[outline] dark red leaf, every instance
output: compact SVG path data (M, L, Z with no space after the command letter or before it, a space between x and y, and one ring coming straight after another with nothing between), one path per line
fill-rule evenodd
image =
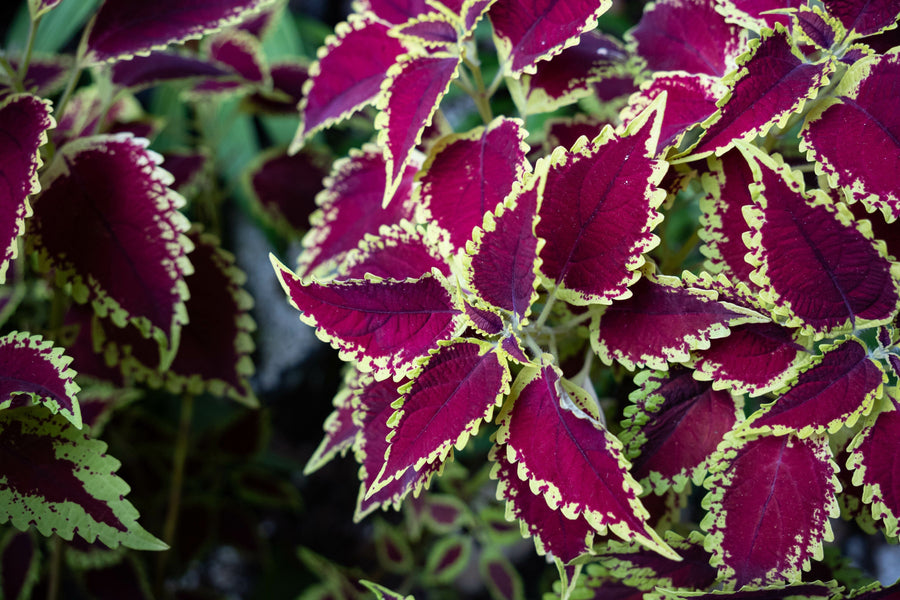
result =
M823 0L823 4L830 15L838 17L848 32L852 31L858 37L872 35L895 25L900 13L900 9L895 0Z
M328 172L328 157L306 147L292 155L282 150L277 149L261 154L250 169L248 180L252 198L258 202L262 210L278 229L295 234L308 230L310 216L316 208L316 196L324 189L323 182Z
M846 466L853 471L853 484L863 487L863 500L871 503L873 518L882 520L887 536L896 537L900 532L897 521L900 516L900 479L897 475L898 471L898 454L895 450L898 436L900 432L900 412L892 410L870 418L863 429L854 439L849 447L850 455Z
M129 60L119 62L113 65L111 72L112 82L117 85L136 89L153 86L164 82L185 79L229 78L234 76L232 72L207 60L170 51L151 52L148 56L136 56Z

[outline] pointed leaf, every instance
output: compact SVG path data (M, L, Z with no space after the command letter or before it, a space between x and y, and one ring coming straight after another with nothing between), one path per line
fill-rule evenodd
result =
M382 228L379 237L368 237L354 250L348 253L340 266L339 279L364 279L367 275L387 279L416 278L435 269L446 277L450 277L451 270L446 258L448 248L438 240L434 240L434 231L429 232L402 220L400 224Z
M447 93L451 81L457 77L461 57L453 54L443 53L435 53L423 56L407 55L388 71L382 85L382 96L378 103L379 114L375 121L379 144L384 147L387 166L387 192L385 200L389 200L397 186L404 170L412 158L411 153L420 142L423 131L428 126L443 97Z
M524 172L528 147L524 142L525 132L520 121L499 117L484 127L480 127L463 134L455 134L441 138L431 150L422 168L420 194L433 219L449 233L450 241L456 248L464 249L475 227L481 226L485 214L494 210L512 189L514 183Z
M79 429L83 426L79 403L76 396L81 387L75 382L75 371L68 367L73 359L63 354L63 348L54 347L53 342L25 332L13 332L0 339L0 347L2 370L0 374L0 408L24 406L41 403L53 413L59 413Z
M793 45L785 30L778 26L774 32L765 30L760 39L750 41L750 49L736 61L738 68L722 81L731 87L730 92L718 102L720 109L703 124L706 130L691 154L697 158L714 152L718 156L724 154L738 140L750 141L758 135L766 135L773 126L784 127L791 115L800 111L808 99L814 98L820 88L829 83L829 77L834 70L834 61L828 60L818 63L807 63Z
M505 444L508 462L517 464L516 471L520 479L528 481L532 492L542 495L551 509L561 511L566 518L574 519L581 515L602 535L609 529L624 539L635 539L656 551L672 556L671 551L647 525L648 514L638 498L640 487L630 475L620 441L580 411L576 412L563 407L559 371L547 362L547 355L541 367L526 367L519 375L510 395L516 400L499 415L500 428L496 438L498 444ZM545 450L549 447L555 449L551 454Z
M0 132L4 141L0 146L0 173L5 184L0 189L0 221L2 228L0 235L0 283L5 282L7 268L18 252L18 238L24 231L26 218L31 216L31 207L27 197L41 190L36 173L42 165L39 149L47 140L47 130L55 125L49 101L26 94L17 94L9 97L0 104Z
M415 17L436 11L426 0L356 0L354 4L357 13L370 12L384 22L395 25L402 24Z
M444 15L440 13L428 13L411 19L405 23L391 29L391 35L407 40L410 44L419 44L428 48L440 48L451 49L460 42L460 37L455 24Z
M607 128L590 143L577 143L569 152L559 147L549 158L541 161L535 170L548 169L543 187L536 234L544 240L553 240L541 249L541 273L548 287L557 287L557 296L575 305L594 303L610 304L613 299L626 297L630 286L640 277L635 270L644 263L643 254L658 244L658 238L650 232L662 218L656 211L666 194L656 187L665 173L668 164L653 159L659 134L661 102L656 101L629 125L621 138Z
M74 299L83 303L90 300L101 317L107 314L119 328L131 321L147 336L151 335L165 350L164 355L169 360L176 349L180 329L187 322L184 302L189 294L184 279L192 270L187 254L192 244L181 234L188 229L188 222L177 210L185 200L168 188L170 176L158 167L162 157L146 149L147 141L124 134L79 139L61 148L43 178L44 191L35 201L28 242L40 254L42 270L55 269L58 282L72 282Z
M536 73L536 62L547 60L561 52L566 48L577 44L580 35L595 28L598 17L609 9L612 4L609 0L531 0L524 2L516 0L498 0L489 10L489 17L494 30L494 37L503 70L513 77L518 77L523 73Z
M119 86L137 89L154 86L164 82L186 79L229 78L234 76L232 72L207 60L170 51L151 52L148 56L137 56L129 60L117 62L112 66L111 73L112 82Z
M163 48L167 45L201 37L206 34L238 22L268 2L268 0L208 0L196 1L186 5L178 0L163 0L137 5L127 0L105 0L89 25L83 39L80 52L88 64L93 64L124 59L137 55L146 55L149 51Z
M896 451L897 436L900 432L900 411L891 410L870 418L864 427L853 440L849 448L850 456L846 466L853 471L853 484L863 487L863 501L871 504L874 518L882 520L886 534L891 537L896 537L900 532L898 521L900 517L900 480L897 476L898 468L898 455Z
M804 193L802 174L791 171L780 158L771 157L748 146L741 146L754 174L755 183L750 188L759 208L744 209L753 234L754 253L750 261L759 266L750 277L765 289L764 294L776 306L775 310L789 318L785 325L803 325L805 329L822 333L840 331L866 324L884 323L894 317L899 303L897 268L881 256L876 246L856 225L846 209L833 203L824 193L814 190L811 194Z
M0 461L5 466L0 481L0 522L11 521L14 526L23 531L33 524L45 537L55 533L64 539L71 540L75 532L89 542L98 539L109 547L123 546L145 550L162 550L168 547L137 525L138 512L123 496L129 492L129 486L115 475L121 463L106 453L106 444L87 437L61 416L51 414L41 405L0 411L0 429L3 441L0 445Z
M334 409L323 425L325 435L322 441L309 459L304 469L304 474L311 474L329 462L339 454L345 454L348 449L353 446L361 429L358 423L354 421L353 416L356 411L352 401L353 388L351 387L353 380L353 375L359 375L354 369L347 378L343 387L334 397L333 402Z
M715 295L702 290L682 287L678 278L660 276L651 278L645 277L631 287L632 297L614 303L601 312L597 311L591 323L591 342L600 358L609 365L616 360L632 370L637 366L665 370L668 363L688 361L692 350L709 348L710 340L727 336L730 325L767 320L762 316L737 306L716 301Z
M854 337L833 346L826 345L819 349L824 353L813 358L809 366L805 367L790 390L778 396L774 402L765 405L746 422L746 429L770 431L776 434L794 433L801 437L807 437L815 433L834 433L843 427L853 427L859 417L870 412L875 401L881 396L883 383L887 383L887 376L877 362L869 358L867 348Z
M822 541L830 541L833 537L828 519L838 516L836 467L833 463L826 438L814 437L803 440L790 435L732 439L722 450L724 454L705 486L710 490L702 504L709 511L700 526L708 532L704 546L713 554L712 564L717 567L727 586L738 589L746 585L766 585L799 578L801 571L809 569L809 560L822 556Z
M777 22L785 27L789 27L791 23L790 9L794 9L807 5L806 0L717 0L721 11L728 21L748 28L758 33L764 28L774 30Z
M704 74L719 78L732 69L735 58L745 50L746 36L740 28L726 22L725 18L715 10L717 3L713 0L667 0L648 5L638 25L627 34L635 41L635 52L646 60L648 69L655 71L682 71L693 74ZM698 30L703 31L703 35L697 35Z
M74 58L70 55L60 54L45 56L32 56L27 72L22 83L25 91L41 97L47 98L63 89L71 74L71 70L74 66ZM16 92L7 72L3 71L0 75L0 100L6 99L7 95ZM7 55L7 60L14 71L18 72L21 65L21 59Z
M462 450L471 436L476 435L482 421L490 421L494 410L508 391L510 377L507 365L490 345L476 341L463 341L441 346L429 356L426 363L418 370L410 374L411 382L399 390L404 395L393 405L397 410L387 423L392 427L384 466L373 489L377 489L384 483L400 478L407 469L421 470L425 465L438 461L442 463L452 447Z
M846 29L853 32L856 37L868 36L885 30L894 26L900 14L900 7L892 0L823 0L823 4L830 15L838 17Z
M271 85L271 78L260 40L249 33L238 29L229 29L218 33L206 39L204 46L208 55L211 59L228 67L245 81L263 86Z
M867 206L881 209L889 223L900 218L900 192L892 175L900 161L900 95L886 92L886 86L890 86L900 78L900 50L887 55L870 57L858 62L851 67L834 90L834 97L825 101L810 112L801 134L808 158L817 162L817 170L826 174L830 183L844 188L849 201L863 200ZM841 134L852 130L855 135L847 136ZM878 148L879 152L872 152L870 148Z
M479 562L479 569L482 579L486 584L493 600L524 600L524 585L518 572L505 556L495 550L482 553Z
M656 554L633 542L626 544L611 540L607 550L600 555L600 560L612 578L647 591L653 591L658 588L672 589L699 590L707 589L717 581L717 571L709 565L710 555L704 548L702 535L694 530L686 540L672 531L666 531L666 542L680 555L678 561Z
M620 437L625 445L626 454L632 462L631 474L643 484L648 484L658 495L670 486L679 492L692 480L699 485L712 462L714 451L724 437L743 417L743 403L727 392L713 390L709 384L695 380L690 370L680 368L667 373L646 371L635 377L635 383L641 387L630 395L633 404L625 408L624 430Z
M462 319L462 313L457 309L448 285L442 278L429 273L416 280L353 280L324 284L303 281L272 256L273 265L291 304L300 311L302 321L317 328L317 336L341 351L342 359L358 361L361 369L374 372L378 378L407 373L414 367L413 361L437 346L438 341L452 337Z
M438 583L449 583L462 573L467 565L472 554L473 544L472 536L454 536L440 539L431 549L426 559L424 575L427 581Z

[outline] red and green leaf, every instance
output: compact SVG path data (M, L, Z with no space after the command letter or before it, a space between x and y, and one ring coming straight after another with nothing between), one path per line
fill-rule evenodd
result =
M584 305L592 303L610 304L614 299L628 297L628 288L641 276L637 270L645 261L643 254L658 244L658 238L651 232L662 218L657 211L666 194L656 187L666 172L668 164L654 159L659 135L662 105L659 99L628 125L622 137L606 129L590 143L577 142L570 151L558 147L550 157L539 162L535 172L547 171L540 183L541 197L536 233L539 238L554 241L544 245L540 252L542 278L547 287L556 289L557 296L573 304Z
M838 18L852 37L863 37L873 35L895 26L900 13L900 8L893 0L823 0L824 7L830 15Z
M145 56L138 56L114 64L111 69L111 78L113 83L119 86L137 89L154 86L164 82L191 79L201 80L233 78L234 74L229 70L208 60L172 51L157 51Z
M424 577L426 581L442 584L450 583L464 571L472 555L473 545L473 537L457 535L442 538L431 547L425 562Z
M52 415L41 405L0 411L0 430L3 440L0 444L0 460L4 466L0 481L0 521L11 521L14 526L23 531L32 525L46 537L54 533L69 541L76 532L88 542L98 539L109 547L123 546L145 550L162 550L168 547L148 533L137 523L138 513L124 497L129 491L128 485L115 475L121 463L106 453L106 443L88 438L61 415Z
M271 86L271 75L260 41L248 32L237 29L229 29L208 37L205 41L204 47L209 57L215 62L225 65L245 82L264 87Z
M853 440L849 448L850 456L846 466L853 471L853 484L863 487L863 501L871 504L874 518L882 520L885 533L892 538L900 535L898 524L900 517L900 478L896 477L900 466L896 449L897 439L900 434L900 413L895 409L871 416L865 426Z
M834 433L844 427L852 427L860 417L869 413L875 402L882 395L882 386L888 379L878 362L869 358L867 348L856 339L852 338L832 346L822 346L823 354L813 358L809 365L802 370L797 380L789 390L777 396L774 402L765 405L749 418L744 428L748 430L762 430L776 434L793 433L801 437L827 432Z
M635 384L640 386L630 397L633 404L625 407L622 438L626 454L632 462L631 474L658 494L671 487L680 492L690 480L699 485L712 463L715 450L724 437L743 417L743 403L728 392L714 390L709 383L698 381L692 377L692 370L680 368L667 372L644 372L635 376Z
M495 348L487 343L469 340L439 346L419 369L409 375L411 382L400 389L402 397L392 405L397 409L388 422L392 430L388 437L389 444L383 469L368 493L373 492L387 482L398 479L409 469L420 471L428 464L444 461L451 448L463 449L470 437L476 435L482 422L490 421L494 410L509 391L510 376L508 367Z
M5 183L0 189L0 222L3 226L0 235L0 282L5 282L8 265L18 254L18 238L25 230L25 219L31 215L31 207L27 198L40 190L37 173L42 164L39 150L47 141L47 130L55 126L49 101L27 94L17 94L6 98L0 105L0 131L3 141L0 145L0 172Z
M705 485L710 490L702 505L709 511L700 526L708 532L704 546L713 554L712 562L729 588L738 589L746 585L761 586L796 580L809 568L809 560L822 557L822 542L833 538L828 518L837 517L839 512L835 497L838 487L834 464L825 438L813 437L801 440L792 435L734 438L720 448L719 463L711 469L713 473Z
M34 215L30 222L28 242L39 254L41 269L55 271L58 284L71 283L73 297L82 304L90 300L100 316L108 316L120 328L131 322L146 336L152 337L159 343L166 365L177 349L180 330L187 321L185 306L188 293L185 277L193 271L187 255L193 244L182 234L188 230L189 223L178 211L184 200L170 189L171 176L158 167L162 157L146 149L147 141L125 135L80 138L61 148L42 179L44 190L33 202Z
M413 360L424 356L442 340L451 339L459 328L463 313L458 309L448 284L443 277L430 273L417 279L397 280L350 280L324 284L304 281L273 257L273 265L291 304L301 312L300 320L316 328L318 336L340 351L344 360L358 360L360 369L373 372L380 378L407 373L414 368Z
M630 474L620 441L581 411L576 412L564 406L559 371L545 360L541 367L530 366L522 370L513 387L511 395L514 399L499 416L500 429L497 434L497 443L505 448L507 461L516 464L516 473L520 479L528 481L531 491L542 496L552 510L560 510L566 518L574 519L582 515L599 534L605 534L608 529L623 539L633 539L664 555L675 556L647 523L649 515L638 498L640 487ZM545 450L549 447L555 449L551 454Z
M335 396L333 400L334 409L325 422L323 426L325 434L321 442L307 462L304 468L304 474L308 475L316 471L329 462L339 454L343 454L356 443L361 427L353 418L358 409L353 404L353 393L359 390L360 373L353 368L348 374L342 387Z
M900 78L900 50L887 55L867 57L853 65L835 88L833 97L826 99L809 113L801 135L809 159L816 162L818 172L825 173L831 186L841 186L850 202L861 200L871 209L880 209L889 223L900 218L900 196L894 175L900 160L900 90L896 87ZM872 152L871 148L878 148L878 152Z
M727 21L750 29L758 33L765 29L774 30L777 22L785 27L789 27L791 23L790 9L796 9L807 4L806 0L717 0L721 13L725 16Z
M435 269L446 277L450 277L451 270L446 258L449 254L447 245L437 238L433 230L429 232L420 227L416 227L403 220L399 225L383 227L377 237L368 237L354 250L348 253L340 266L339 279L363 279L367 277L375 277L385 279L395 279L416 278Z
M127 0L105 0L94 16L84 35L79 53L88 64L117 61L161 49L169 45L197 38L241 21L267 3L267 0L202 0L186 5L178 0L163 0L137 5Z
M777 312L787 317L787 326L803 326L805 331L833 333L856 327L884 323L892 319L900 302L897 268L880 254L877 246L854 221L846 209L833 203L824 193L816 190L809 194L804 191L802 175L789 169L777 155L772 157L753 147L741 145L741 150L749 162L756 183L750 185L757 207L744 209L752 234L751 245L754 249L751 261L758 266L750 277L764 289L763 294Z

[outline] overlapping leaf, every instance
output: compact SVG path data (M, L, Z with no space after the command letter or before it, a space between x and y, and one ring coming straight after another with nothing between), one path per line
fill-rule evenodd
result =
M808 158L816 161L817 169L826 174L831 185L843 187L850 201L862 200L867 206L881 209L889 223L900 218L900 195L894 174L900 159L900 50L884 56L872 56L858 62L851 67L834 90L834 95L810 111L801 134Z
M821 436L801 440L792 435L757 437L735 438L721 448L720 462L711 469L714 473L705 484L710 491L702 503L708 512L701 525L708 533L704 546L713 554L712 563L729 586L738 589L746 585L765 585L797 580L803 570L808 569L810 559L822 557L822 541L830 541L833 537L828 519L839 515L835 496L838 486L827 440Z
M862 37L872 35L894 26L900 14L900 7L891 0L823 0L824 5L829 14L838 18L847 30L855 37Z
M340 267L340 279L361 279L372 276L385 279L396 279L415 278L435 270L449 278L452 270L446 259L449 250L442 240L435 239L434 230L429 232L422 228L417 228L403 220L400 224L382 228L378 236L367 237L356 249L348 253Z
M628 465L623 455L620 442L583 413L579 414L562 405L563 399L558 371L544 359L541 367L527 366L516 379L511 395L515 401L500 414L497 442L505 447L507 461L516 464L516 473L523 480L528 480L532 492L542 495L551 509L561 511L565 517L574 519L582 515L592 527L602 534L608 529L624 539L633 539L665 555L674 556L669 548L647 524L648 514L638 498L640 487L628 473ZM545 450L549 447L555 449L551 454Z
M514 77L518 77L523 73L536 73L538 61L551 59L567 47L577 44L579 36L595 27L599 16L608 10L613 3L608 0L530 0L524 2L517 0L499 0L490 8L489 17L494 30L494 38L504 71Z
M291 304L301 312L300 320L316 327L318 336L339 350L344 360L357 360L361 369L374 372L379 379L393 375L397 377L414 369L413 361L437 346L438 341L452 338L461 323L463 313L458 309L448 284L441 276L429 272L418 279L396 280L351 280L324 284L304 281L273 257L273 265Z
M897 276L891 263L881 256L876 246L864 234L840 205L835 205L822 191L804 192L801 175L790 170L777 155L772 157L750 146L741 146L753 172L756 183L750 187L758 207L745 210L752 233L753 263L759 265L750 277L765 290L776 310L789 318L787 325L802 325L807 329L822 333L839 331L864 324L884 323L894 317L899 301Z
M743 418L742 403L727 392L713 390L710 384L693 379L690 369L675 369L668 373L646 371L635 376L635 383L640 386L631 396L632 404L625 408L624 432L620 437L625 445L625 452L632 462L631 474L643 484L647 483L658 493L672 486L679 492L692 479L696 485L700 483L711 463L714 452L726 434Z
M778 25L775 31L764 31L759 40L750 41L750 49L736 61L738 68L722 81L731 87L729 93L719 101L719 110L703 124L706 130L692 154L697 157L713 153L721 156L739 140L749 141L758 135L765 135L775 124L783 128L791 115L801 110L807 99L813 98L821 87L827 84L834 69L834 62L830 58L818 63L808 63L792 44L790 36Z
M106 453L106 444L87 437L61 415L52 415L42 405L0 411L0 458L4 466L0 481L0 522L10 522L21 531L33 526L46 537L54 533L69 541L76 532L91 544L96 539L110 547L124 546L144 550L165 550L167 546L145 531L137 522L138 513L124 497L129 491L128 485L114 474L121 464Z
M390 481L400 479L407 470L421 471L426 465L436 462L443 462L451 448L462 449L470 437L476 435L482 421L490 421L494 410L509 390L510 373L505 362L492 345L474 340L465 340L439 346L420 369L410 374L411 382L400 389L402 396L394 405L397 409L388 422L392 430L383 468L369 493Z
M356 13L370 12L386 23L396 25L402 24L420 15L434 12L436 9L428 4L427 0L355 0L354 7Z
M261 43L258 39L249 33L238 29L231 29L207 38L205 45L206 52L213 61L227 66L244 81L264 87L271 85L271 76L267 62L264 55Z
M362 427L353 418L355 411L352 395L358 388L360 376L358 371L352 369L345 378L344 384L333 400L334 409L325 422L323 426L325 434L321 442L307 462L304 468L304 474L311 474L329 462L336 456L344 453L355 444Z
M105 0L89 25L82 42L80 53L88 64L92 64L125 59L138 55L145 55L152 50L161 49L168 45L199 37L240 21L271 0L208 0L196 1L186 5L178 0L157 0L153 2L138 4L125 0Z
M900 533L898 522L900 518L900 480L897 476L898 468L898 456L895 450L897 437L900 432L900 413L895 409L871 417L849 446L850 455L847 467L853 471L853 484L863 487L863 500L871 504L874 518L883 520L884 529L888 536L895 537Z
M887 377L878 363L869 358L865 346L854 337L835 345L822 347L823 354L814 358L809 366L805 367L790 390L778 396L775 402L765 405L749 419L746 428L754 430L759 429L779 434L794 433L801 437L824 432L834 433L843 427L852 427L860 416L870 412L875 401L881 396L883 383L887 383Z
M441 138L430 151L419 176L421 183L419 195L433 219L448 232L451 244L458 249L463 249L471 238L473 229L482 225L485 214L493 211L512 189L514 182L521 177L525 169L528 146L523 142L525 134L521 122L513 119L498 118L486 126L473 129L463 134L454 134Z
M541 273L547 286L557 288L556 295L572 304L611 303L613 299L627 297L627 289L640 277L636 269L644 263L643 254L658 244L658 238L650 232L662 218L656 210L666 193L656 187L665 173L668 164L653 159L658 142L662 101L661 97L629 124L621 138L608 129L590 143L578 143L569 151L559 148L546 160L538 164L535 170L548 169L541 184L542 196L536 233L539 238L554 241L541 248Z
M0 257L0 282L5 282L8 265L17 255L18 239L25 229L25 219L31 215L31 207L27 198L40 190L37 173L42 164L39 149L47 140L47 130L54 126L50 103L31 94L11 95L0 104L0 152L0 174L4 183L0 188Z
M750 29L756 32L761 32L763 28L775 29L776 22L787 28L791 23L791 17L785 10L807 5L806 0L717 0L720 12L725 16L728 21Z
M233 73L223 67L204 59L169 51L157 51L145 56L138 56L126 61L121 61L114 64L111 70L112 82L120 86L136 89L153 86L163 82L184 79L233 78Z
M146 149L147 142L127 135L82 138L61 148L43 178L44 191L34 202L34 215L30 222L28 241L40 256L42 268L55 270L58 282L71 282L75 299L83 303L90 300L101 316L107 315L120 328L130 321L146 336L153 336L163 349L164 363L169 362L177 348L180 330L187 321L185 305L188 293L184 278L193 271L186 254L193 246L183 234L188 228L188 221L177 211L185 200L169 189L170 175L157 167L162 158Z

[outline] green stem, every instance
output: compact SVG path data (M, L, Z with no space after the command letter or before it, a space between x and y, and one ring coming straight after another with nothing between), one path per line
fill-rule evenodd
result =
M26 45L25 52L19 70L18 77L21 82L25 81L31 58L36 37L38 27L42 17L38 16L37 18L31 20Z
M475 85L474 93L470 94L485 124L490 123L493 119L493 113L490 104L490 97L485 87L480 65L463 56L463 61L466 66L472 75Z
M68 81L66 87L54 109L57 119L61 118L68 102L70 100L81 74L82 68L80 64L76 63L72 68L72 72Z
M61 566L62 544L62 538L55 534L51 543L51 552L48 577L47 593L46 600L57 600L59 594Z
M664 273L669 273L674 269L679 267L700 241L699 227L684 243L677 253L666 256L663 260L660 270Z
M0 55L0 67L2 67L10 79L10 82L16 91L20 93L24 91L24 86L17 73L4 55Z
M552 294L548 294L547 300L537 321L534 326L536 330L541 330L544 325L551 314L551 310L556 300L555 291L555 287Z

